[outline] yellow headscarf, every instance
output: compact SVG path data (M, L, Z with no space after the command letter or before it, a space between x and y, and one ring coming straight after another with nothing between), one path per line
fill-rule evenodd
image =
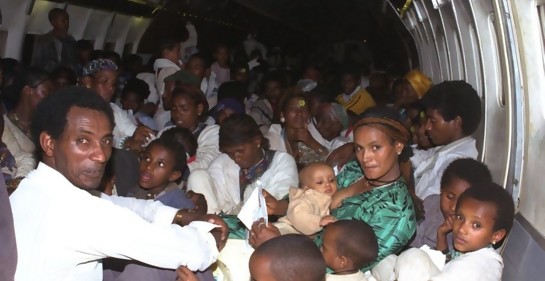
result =
M423 97L427 91L431 88L432 84L432 83L431 79L424 74L418 70L412 70L406 74L404 78L405 79L410 83L412 87L419 99Z

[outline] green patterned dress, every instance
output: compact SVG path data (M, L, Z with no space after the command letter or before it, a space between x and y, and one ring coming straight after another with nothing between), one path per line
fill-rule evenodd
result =
M414 208L412 200L408 192L406 184L401 180L373 189L372 190L344 199L340 207L331 211L331 214L339 220L361 220L367 223L373 228L378 239L378 256L376 260L367 267L362 269L364 272L370 269L380 261L387 256L398 252L406 245L415 233L416 229L416 220ZM347 188L349 185L363 177L361 169L356 161L349 163L337 177L339 189ZM320 234L316 239L316 243L320 246L322 242Z

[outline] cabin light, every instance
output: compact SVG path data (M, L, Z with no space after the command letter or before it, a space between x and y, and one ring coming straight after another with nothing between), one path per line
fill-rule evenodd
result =
M365 39L362 41L365 43L367 43L367 40Z
M432 2L434 9L438 9L444 5L445 5L451 1L447 0L432 0Z

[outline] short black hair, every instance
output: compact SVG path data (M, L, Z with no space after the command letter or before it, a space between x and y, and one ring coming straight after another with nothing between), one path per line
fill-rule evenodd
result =
M128 68L128 66L129 66L136 63L143 63L143 59L140 55L136 54L130 54L123 59L123 63L124 67Z
M483 182L470 187L461 194L457 202L456 209L458 210L464 200L471 199L469 198L485 203L489 203L494 205L496 209L496 216L494 226L494 231L496 231L504 229L508 234L511 229L513 224L515 212L513 198L502 186L492 182Z
M218 101L220 101L227 98L231 98L236 100L240 102L242 104L244 104L245 99L248 95L247 91L247 87L245 83L236 81L230 81L222 83L218 89Z
M59 16L64 15L68 16L68 12L63 9L58 8L54 8L50 10L48 14L48 18L49 22L51 22L57 18Z
M209 105L205 95L202 92L198 86L185 84L174 88L171 95L172 102L176 97L183 96L188 97L194 102L195 106L203 105L203 114L200 116L204 118L205 113L209 111Z
M161 56L163 51L166 50L173 50L176 46L180 44L182 40L179 38L174 37L170 36L172 37L165 37L160 40L158 46L159 56Z
M351 259L354 264L355 268L363 268L375 260L378 255L378 241L373 228L363 221L359 220L340 220L326 226L325 231L337 230L337 237L335 237L335 245L338 255Z
M318 86L311 90L305 93L308 99L315 99L321 103L331 103L335 102L335 100L334 95L335 97L334 91L330 88L322 85L318 85Z
M49 73L43 69L35 67L30 67L23 71L22 75L15 76L12 84L8 87L6 87L3 94L6 99L16 104L18 103L21 97L21 93L23 89L27 86L34 88L38 87L41 84L46 81L51 80Z
M67 79L68 83L71 85L76 85L77 83L77 79L76 74L71 68L64 66L60 66L51 71L50 76L51 80L54 81L59 78L63 77Z
M357 66L353 65L344 65L346 66L342 67L340 74L341 74L341 77L346 74L351 75L357 80L359 80L360 79L362 75L362 72Z
M133 79L128 80L122 91L121 99L125 98L128 93L132 92L137 94L139 98L142 102L149 97L150 93L149 86L146 82L140 79L136 78L131 78Z
M169 154L174 157L174 164L173 171L178 171L183 174L187 168L187 160L185 148L179 143L175 139L169 138L157 138L148 144L145 150L150 150L154 146L159 146L164 148L170 152Z
M247 62L243 61L236 61L232 63L230 67L230 71L232 74L237 72L240 70L244 69L247 72L245 73L249 73L249 67Z
M284 75L278 71L273 71L265 73L261 81L260 86L261 90L263 94L264 95L267 83L271 82L275 82L279 83L281 88L285 88L287 83Z
M474 159L470 158L463 158L452 161L445 170L442 176L440 184L442 188L449 184L453 179L458 178L467 182L472 186L478 183L485 182L492 182L492 176L490 171L486 165Z
M256 256L262 256L270 260L270 271L274 276L274 280L279 281L323 281L326 273L326 265L323 257L320 251L314 242L309 238L303 235L297 234L287 234L269 240L260 245L253 253L251 259Z
M92 51L94 48L90 41L89 40L81 39L76 42L76 49L80 51Z
M211 67L211 60L204 56L203 54L199 53L194 53L188 58L187 62L189 63L189 61L197 59L200 60L202 60L206 69Z
M479 125L482 112L480 98L475 89L465 81L460 80L458 81L445 81L432 87L422 99L422 101L426 109L436 109L443 118L447 122L452 120L458 116L462 119L462 131L465 136L470 135L475 132Z
M246 143L255 137L259 137L262 139L261 143L261 147L267 151L270 147L268 139L264 137L255 120L251 116L244 114L232 114L224 120L220 127L219 134L219 145L220 151L227 147Z
M226 49L229 53L230 52L230 48L227 44L223 43L219 43L221 44L217 44L214 48L214 52L217 52L222 48Z
M39 153L43 152L40 143L40 135L43 131L50 135L53 139L57 139L62 136L67 126L67 116L71 108L77 107L94 110L105 114L111 126L112 130L115 126L114 116L110 105L96 93L88 89L81 87L73 86L52 93L43 99L38 105L32 117L31 128L32 139Z
M103 56L104 59L108 59L115 63L118 67L120 66L122 61L121 57L117 52L113 51L104 51Z
M158 138L165 138L174 140L183 146L186 152L191 156L196 155L196 151L198 147L197 140L190 130L186 128L174 126L164 131Z

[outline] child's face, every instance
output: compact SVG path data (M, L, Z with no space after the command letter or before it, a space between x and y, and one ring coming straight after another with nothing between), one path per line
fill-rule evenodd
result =
M279 82L275 81L268 81L265 85L265 95L268 101L273 104L277 103L281 96L282 92L281 86Z
M324 194L332 195L336 192L337 188L336 177L335 177L333 169L328 166L324 165L313 167L311 171L305 175L305 179L303 179L304 183L304 187L312 189Z
M337 230L332 226L330 226L325 228L323 236L323 242L321 247L321 251L327 266L335 271L341 270L338 257L339 257L336 247L336 234Z
M202 110L202 106L195 105L195 103L188 97L184 95L177 95L172 100L171 113L171 117L173 122L176 126L190 129L194 127L198 122L199 114L200 116Z
M224 108L218 113L217 118L217 122L220 126L226 118L235 113L231 108Z
M135 113L142 107L143 103L143 102L140 98L137 93L133 92L128 92L122 97L121 102L123 111L124 110L132 110L134 114Z
M162 52L162 57L177 63L180 59L180 54L181 44L176 44L174 48L172 49L164 49Z
M229 49L221 47L223 48L218 48L214 54L214 57L217 61L220 66L226 66L229 59L230 54L229 53Z
M270 269L270 260L268 257L261 255L252 255L249 262L249 267L251 276L253 281L276 281Z
M472 198L468 198L459 203L453 224L453 237L454 247L459 251L464 253L478 250L496 242L501 241L506 234L505 230L494 231L494 227L497 213L496 206L487 202L482 202Z
M458 117L450 121L446 121L437 109L426 109L427 121L425 126L427 133L435 145L445 145L450 143L454 141L455 134L461 130L461 128L458 124Z
M173 154L161 145L150 145L145 151L140 163L140 172L139 185L145 189L151 189L163 186L178 179L181 175L181 171L174 171L175 160Z
M458 200L458 198L464 191L470 187L470 185L468 182L457 177L453 177L446 185L441 188L440 199L440 205L441 211L445 219L445 220L450 217L454 217L455 213L456 204Z
M200 78L204 78L206 73L206 68L205 63L202 59L198 58L193 58L188 61L186 68L189 72L196 76Z
M359 79L358 79L352 74L343 74L342 77L342 81L341 81L343 92L348 95L352 93L356 89L359 84Z

